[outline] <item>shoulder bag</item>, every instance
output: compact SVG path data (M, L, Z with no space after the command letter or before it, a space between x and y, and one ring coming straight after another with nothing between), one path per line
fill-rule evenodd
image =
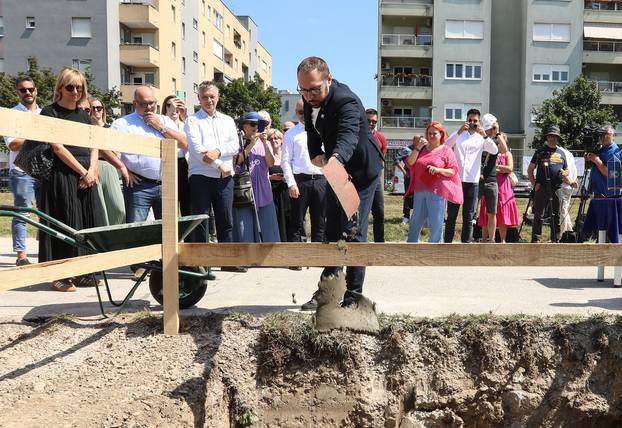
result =
M48 180L51 176L54 157L52 149L50 144L42 142L30 140L26 140L22 146L14 161L15 165L24 171L25 173L38 180ZM53 117L57 117L55 112L52 107Z
M252 186L252 182L247 158L245 158L244 163L241 168L241 171L233 176L234 184L233 207L239 208L254 207L254 196ZM242 144L242 138L240 138L240 147L243 154L244 148Z

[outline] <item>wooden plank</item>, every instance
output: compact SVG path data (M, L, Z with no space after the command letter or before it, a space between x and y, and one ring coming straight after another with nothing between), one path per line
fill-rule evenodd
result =
M177 171L177 147L176 140L162 140L162 212L163 216L162 243L163 283L164 333L168 335L176 335L179 331L179 301L178 278L178 224L177 220L178 204Z
M160 140L153 137L131 134L95 126L77 123L39 115L29 114L6 108L0 108L0 135L16 137L52 143L70 144L76 146L93 148L106 149L122 152L148 155L148 156L160 157Z
M210 244L184 243L179 245L179 264L186 266L307 266L315 267L347 265L354 266L529 266L622 266L622 244L464 244L350 243L341 246L337 244L308 243L252 244L230 243Z
M161 244L141 247L82 256L69 259L57 260L0 270L0 291L8 290L41 283L50 282L54 280L106 270L142 262L161 259Z

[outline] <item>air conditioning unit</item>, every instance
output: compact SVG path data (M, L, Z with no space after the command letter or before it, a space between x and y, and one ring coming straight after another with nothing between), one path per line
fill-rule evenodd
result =
M386 61L382 63L382 69L385 70L389 70L391 69L391 65L390 62Z
M381 103L383 107L391 107L392 105L392 100L386 99L382 99Z

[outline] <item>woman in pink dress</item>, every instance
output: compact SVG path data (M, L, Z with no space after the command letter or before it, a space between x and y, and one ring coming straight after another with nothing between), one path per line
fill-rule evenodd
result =
M496 216L501 242L505 244L508 227L515 227L520 223L518 211L509 175L513 170L514 163L512 155L509 151L503 154L499 154L497 158L498 203ZM478 224L482 227L482 231L486 229L487 221L486 209L484 200L482 200L480 208L480 214Z

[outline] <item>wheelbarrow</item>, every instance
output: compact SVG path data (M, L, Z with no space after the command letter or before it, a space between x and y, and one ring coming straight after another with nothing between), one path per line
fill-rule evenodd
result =
M18 218L35 227L40 231L84 251L88 254L94 254L162 243L162 220L140 222L76 230L46 214L34 208L8 206L0 205L0 216ZM206 292L208 271L202 267L179 267L179 308L184 309L189 308L199 302ZM158 303L163 304L163 286L161 261L151 261L137 265L145 269L124 298L120 301L113 299L105 270L101 271L109 301L113 305L120 308L117 313L120 313L131 298L140 284L144 281L149 273L149 288L152 295ZM199 224L204 223L208 219L208 215L193 215L178 218L179 242L187 237ZM99 287L96 288L100 310L103 316L107 317L105 312ZM46 222L37 221L29 217L31 213L36 215Z

